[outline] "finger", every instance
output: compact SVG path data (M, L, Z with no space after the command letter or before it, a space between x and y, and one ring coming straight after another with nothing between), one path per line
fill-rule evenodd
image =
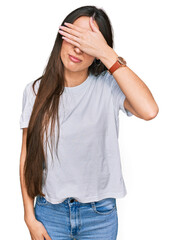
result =
M43 235L45 238L45 240L52 240L50 236L49 236L47 232L46 231Z
M35 240L32 235L30 232L31 238L31 240Z
M78 42L79 40L79 38L70 34L65 32L61 30L59 30L59 32L62 36L63 35L68 38L74 41Z
M80 49L81 47L82 46L78 43L74 41L67 38L67 37L63 37L61 38L75 46L79 47Z
M81 33L68 27L62 26L60 26L60 31L62 28L63 31L68 32L68 33L77 37L81 37Z
M33 238L31 233L30 231L31 240L33 240Z
M83 29L73 24L69 23L66 23L65 21L64 25L66 25L66 26L71 28L81 33L82 33L86 30L84 29Z
M90 25L92 30L95 32L99 32L99 30L96 26L96 24L93 18L91 17L90 16L89 21Z

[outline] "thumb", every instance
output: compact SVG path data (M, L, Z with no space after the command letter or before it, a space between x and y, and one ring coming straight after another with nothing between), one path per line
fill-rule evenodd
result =
M94 17L90 17L89 21L91 28L94 32L98 32L100 30L95 26L97 26L93 18Z

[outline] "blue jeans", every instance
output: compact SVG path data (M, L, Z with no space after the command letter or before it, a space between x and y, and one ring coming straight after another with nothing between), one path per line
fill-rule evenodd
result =
M118 220L116 200L115 198L106 198L99 201L86 203L82 203L77 201L71 197L65 199L62 203L54 204L50 203L43 197L38 195L36 199L35 207L34 207L36 219L42 223L47 231L52 240L69 240L73 239L80 240L116 240L117 236L118 228Z

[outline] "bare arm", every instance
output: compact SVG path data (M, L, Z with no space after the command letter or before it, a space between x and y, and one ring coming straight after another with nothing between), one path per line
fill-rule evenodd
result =
M48 234L47 230L45 228L42 223L35 218L34 205L34 199L33 199L28 195L26 187L24 180L24 175L23 170L26 154L26 144L27 132L27 128L23 128L22 144L20 160L20 178L21 190L23 199L24 211L24 219L27 226L30 232L31 238L31 240L40 240L45 237L46 240L52 240Z
M27 128L25 128L23 129L22 144L21 150L20 163L20 180L22 196L23 200L24 210L24 220L27 221L35 219L34 206L34 199L30 198L28 194L27 195L27 190L24 182L23 171L24 164L26 155L26 144L27 132Z
M144 82L128 67L121 67L116 70L113 74L113 76L126 97L125 103L124 104L125 108L131 112L136 116L145 120L149 120L155 118L158 113L159 109L157 104L155 101L151 92ZM103 51L103 55L99 58L108 69L114 64L116 60L118 55L117 54L112 48L107 46L106 50Z

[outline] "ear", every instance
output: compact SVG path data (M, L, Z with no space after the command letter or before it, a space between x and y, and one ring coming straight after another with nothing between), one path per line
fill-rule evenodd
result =
M91 29L95 32L99 32L99 31L98 27L95 26L97 26L93 19L93 17L90 17L89 20L90 25Z

